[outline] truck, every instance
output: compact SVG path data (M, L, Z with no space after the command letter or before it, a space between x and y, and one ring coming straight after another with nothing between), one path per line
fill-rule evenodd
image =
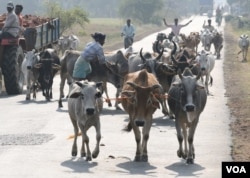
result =
M210 17L212 17L213 11L214 1L212 0L199 0L199 9L200 15L203 15L205 13Z
M14 95L23 93L24 78L23 74L21 70L21 65L24 59L25 52L30 51L34 49L39 52L44 49L49 47L53 47L53 45L57 43L60 35L60 18L40 18L36 16L32 16L24 16L23 24L24 28L23 35L16 38L10 37L12 38L3 37L0 44L0 94L4 84L7 95ZM5 20L4 15L0 17L0 29L2 28Z

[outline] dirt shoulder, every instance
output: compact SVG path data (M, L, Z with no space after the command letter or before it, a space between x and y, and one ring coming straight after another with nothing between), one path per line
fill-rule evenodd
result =
M225 40L225 47L224 72L224 76L226 91L226 95L228 98L228 106L230 109L231 114L231 118L232 140L233 143L232 148L232 158L236 161L250 161L250 89L249 91L250 85L250 79L249 81L250 73L250 66L249 61L242 63L241 61L242 57L240 53L239 57L237 54L239 50L238 43L237 44L238 37L234 34L231 25L227 24L224 36Z

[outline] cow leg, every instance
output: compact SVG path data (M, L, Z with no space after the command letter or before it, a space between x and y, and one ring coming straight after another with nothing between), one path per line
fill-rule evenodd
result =
M194 149L193 140L195 131L197 126L198 120L199 119L195 119L191 125L189 131L188 139L189 147L188 155L187 160L187 164L193 164L193 161L195 156Z
M97 157L99 153L99 148L101 137L100 125L100 121L98 120L96 123L95 127L96 131L96 139L97 143L96 141L96 146L92 154L93 159L94 158L98 158Z
M184 153L182 157L185 159L186 159L188 154L187 143L187 127L185 123L182 123L182 132L184 139Z
M207 94L208 95L209 95L208 84L209 79L209 75L206 75L205 82L205 87Z
M116 96L116 100L115 104L116 110L121 110L121 108L117 105L119 104L118 99L119 96L121 91L121 88L117 88Z
M76 120L71 116L70 117L71 121L74 128L74 139L72 147L72 151L71 152L72 156L77 156L77 138L79 130Z
M79 125L80 128L82 133L82 144L81 153L81 157L87 156L86 157L86 161L91 161L92 159L91 153L89 145L89 138L87 134L87 129L88 131L89 127L86 127L82 125ZM86 144L87 154L85 151L85 143Z
M147 119L145 123L142 131L143 135L142 146L142 152L141 161L146 162L148 162L147 145L149 137L149 135L152 123L152 119Z
M111 107L112 105L110 99L108 95L107 88L107 82L105 82L103 83L103 87L106 97L107 97L106 101L108 102L108 106Z
M136 144L136 152L134 161L138 162L141 161L141 134L138 126L135 125L134 121L132 121L131 124L134 132Z
M177 133L177 137L179 144L179 149L177 151L177 155L178 157L183 158L184 156L182 144L183 140L183 136L181 130L181 124L179 120L181 118L176 117L176 121L175 124Z
M26 98L26 100L30 100L30 95L31 87L30 80L28 80L26 81L27 85Z

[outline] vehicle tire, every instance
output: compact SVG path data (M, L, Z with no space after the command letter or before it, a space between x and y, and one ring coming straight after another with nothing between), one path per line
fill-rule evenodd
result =
M24 58L24 56L22 48L20 46L16 46L14 45L12 46L6 46L4 47L3 56L2 68L4 77L4 83L7 94L10 95L21 94L23 90L24 81L24 77L22 72L21 69L21 65Z

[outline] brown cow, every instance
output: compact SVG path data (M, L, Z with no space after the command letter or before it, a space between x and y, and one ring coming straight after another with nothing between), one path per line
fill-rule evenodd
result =
M144 69L136 72L130 73L125 76L123 88L121 94L122 98L122 105L124 109L129 115L129 122L127 126L124 130L126 131L130 131L133 129L135 136L136 143L137 147L136 150L135 161L141 161L148 162L147 147L147 142L149 138L149 134L152 123L152 116L156 109L160 107L160 102L163 98L162 95L163 91L161 86L154 75L149 73ZM138 126L142 126L143 128L142 137Z

